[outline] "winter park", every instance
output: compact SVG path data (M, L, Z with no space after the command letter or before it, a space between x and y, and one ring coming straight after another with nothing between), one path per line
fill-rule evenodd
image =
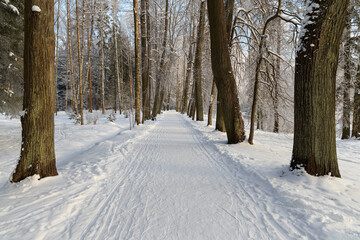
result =
M0 239L8 240L45 239L207 239L249 239L360 240L360 232L360 4L358 0L55 0L0 0Z

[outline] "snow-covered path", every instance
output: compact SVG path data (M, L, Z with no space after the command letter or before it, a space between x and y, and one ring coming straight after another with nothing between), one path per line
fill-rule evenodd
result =
M132 142L132 149L124 156L130 162L126 167L125 174L121 174L114 185L106 189L105 198L100 203L95 202L91 209L97 209L89 217L80 239L240 239L264 239L268 238L285 239L286 235L283 230L265 210L258 201L264 196L254 196L254 186L246 182L246 175L241 183L237 183L231 173L219 165L218 159L221 158L217 150L202 141L200 133L194 130L188 121L178 114L169 114L157 123L156 127L145 136ZM263 225L257 224L263 221Z
M125 130L125 125L103 125L103 136L90 138L91 126L75 127L84 131L81 148L78 140L70 135L74 128L58 125L57 144L57 164L59 176L37 181L37 177L29 178L17 184L6 183L0 190L0 239L167 239L327 239L331 236L350 239L357 239L360 213L354 205L359 204L353 195L340 201L336 196L358 189L356 185L341 180L279 175L261 167L261 161L274 161L278 158L287 160L282 154L289 144L287 137L273 139L271 134L262 140L271 142L271 146L259 142L257 149L245 143L229 146L224 143L224 136L192 122L186 116L173 112L168 112L161 115L157 122L149 122L130 131ZM13 169L14 161L5 161L0 155L0 163L7 168L0 168L4 173L9 168ZM333 191L324 185L332 182L337 189L345 185L342 190ZM12 159L18 154L8 153L7 158ZM209 139L214 134L223 140ZM278 148L276 152L269 151L269 149ZM252 157L254 149L257 160ZM301 181L302 186L293 183ZM235 162L237 157L242 162Z

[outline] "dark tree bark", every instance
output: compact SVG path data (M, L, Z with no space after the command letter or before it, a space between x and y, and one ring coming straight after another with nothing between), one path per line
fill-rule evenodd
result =
M54 1L41 1L27 0L25 3L25 20L24 73L24 86L23 109L26 113L21 117L22 129L22 142L20 158L12 177L12 182L18 182L29 176L39 174L41 178L58 175L55 160L54 135L54 86L53 82L54 76L55 43L54 24ZM39 11L32 10L34 5L39 6Z
M211 126L212 124L212 120L213 108L215 97L216 92L216 88L215 81L213 81L211 95L211 100L209 105L208 118L208 126Z
M205 1L202 1L200 7L200 13L198 29L197 38L197 44L195 53L194 72L195 93L196 101L195 99L196 107L196 120L199 121L203 121L203 109L202 88L202 53L204 37L205 23Z
M208 0L208 10L210 26L211 48L211 55L213 73L217 88L220 100L223 103L222 110L227 133L228 143L230 144L242 142L245 138L244 122L243 121L240 109L239 100L238 100L236 83L231 64L228 42L229 38L226 29L225 10L223 0Z
M234 4L234 0L226 0L225 6L226 20L226 30L227 36L229 43L229 51L231 51L231 44L232 40L231 36L231 32L233 21ZM217 94L217 109L216 116L217 114L216 120L215 129L221 132L226 132L226 129L223 114L221 99L219 94Z
M346 20L346 13L349 0L314 0L308 2L308 11L304 19L312 19L312 21L306 23L303 27L297 52L295 71L295 116L293 152L290 169L294 169L302 166L309 174L318 176L330 174L335 177L341 177L337 162L336 145L335 120L335 100L336 72L338 64L339 48L339 44Z

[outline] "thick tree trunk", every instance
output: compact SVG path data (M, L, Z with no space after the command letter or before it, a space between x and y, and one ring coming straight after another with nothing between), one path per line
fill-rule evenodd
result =
M225 3L226 24L226 31L227 37L229 41L229 51L231 51L231 43L232 41L231 36L231 32L233 20L234 2L234 0L226 0ZM217 94L217 109L216 116L217 114L216 120L215 129L221 132L226 132L226 129L223 114L222 106L220 96L221 95Z
M135 120L137 125L141 124L140 123L140 94L141 90L140 85L140 79L141 75L140 70L141 65L140 64L140 32L139 21L138 6L138 2L137 0L133 0L134 21L135 31L135 40L134 38L135 44L135 71L136 75L135 84Z
M215 81L213 81L211 95L211 100L209 105L208 118L208 126L211 126L212 124L212 120L213 108L216 92L216 88Z
M359 138L360 138L360 64L358 67L357 74L355 82L354 102L353 116L353 120L352 137Z
M220 101L223 103L222 110L227 133L228 143L230 144L242 142L245 138L245 131L238 98L237 93L237 88L231 64L226 27L225 12L223 0L208 0L208 8L210 27L212 67L215 81L218 89Z
M156 85L155 96L152 114L155 118L157 115L159 110L159 108L161 112L162 103L160 103L161 99L160 93L162 88L162 84L161 83L163 80L165 69L165 63L166 51L168 28L168 18L169 4L169 0L166 0L165 20L165 26L163 44L162 43L163 50L160 62L160 66L158 72L156 80L157 80Z
M54 2L50 1L41 1L27 0L25 3L25 13L24 70L24 89L23 106L24 114L21 118L22 128L22 142L20 158L11 180L13 182L18 182L29 176L39 174L41 178L58 175L55 160L54 135L54 88L53 84L54 74L55 43L54 24ZM38 6L41 11L36 11L32 10L34 5Z
M308 3L305 19L312 19L312 21L304 24L297 52L295 71L295 116L293 152L290 168L293 169L300 167L304 167L309 174L318 176L331 174L331 176L340 177L340 172L338 167L336 149L335 116L335 100L336 72L338 64L339 48L339 44L346 20L346 12L349 0L313 0Z
M346 43L344 47L344 56L345 62L344 69L343 92L343 105L342 128L342 134L341 138L344 139L349 139L350 137L350 116L351 108L350 99L351 77L351 69L352 57L351 53L350 44L351 21L351 17L350 12L348 12L347 17L347 19L346 28L344 32L344 36Z
M222 106L220 97L218 92L217 97L217 103L216 120L215 129L221 132L226 132L226 129L223 114Z
M200 7L200 13L198 29L197 38L197 43L195 56L194 69L195 94L196 100L195 99L196 107L196 120L199 121L203 121L203 109L202 88L202 52L204 39L205 21L205 1L202 1Z

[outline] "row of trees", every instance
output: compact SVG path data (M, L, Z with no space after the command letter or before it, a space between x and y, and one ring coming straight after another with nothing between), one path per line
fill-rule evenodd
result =
M259 128L264 128L266 110L271 109L270 119L272 131L279 132L282 123L290 122L282 111L291 109L293 96L295 117L293 156L291 162L291 170L303 166L310 174L340 176L337 164L335 140L336 86L336 74L339 51L352 56L353 62L358 52L356 36L351 33L356 17L357 2L334 0L313 0L304 5L296 1L260 2L227 0L198 1L154 0L134 0L131 4L133 19L125 25L120 24L119 19L128 19L128 5L120 3L120 8L125 10L119 15L118 1L91 0L74 1L58 2L55 14L54 3L37 3L40 11L32 11L36 1L27 1L25 5L24 104L25 114L22 118L23 140L20 160L11 181L19 181L29 175L38 174L43 177L56 175L55 157L53 147L53 113L58 108L71 109L80 116L80 122L84 125L84 109L93 110L93 104L104 113L107 105L119 112L135 112L135 123L140 124L173 105L177 110L199 121L204 120L204 108L208 107L208 125L212 124L212 110L216 108L216 129L226 132L229 144L245 141L245 125L240 105L245 105L245 116L250 116L250 130L249 143L253 144L255 124ZM359 91L355 91L353 110L353 135L360 134L356 129L359 122ZM344 84L344 119L349 118L345 111L349 108L349 84ZM298 25L305 9L299 40L295 42ZM292 76L295 71L295 96L288 92L293 86ZM340 48L340 42L349 42L350 47ZM38 124L47 130L39 136ZM345 75L350 73L350 80L355 74L345 68ZM61 94L55 94L55 87L62 90ZM342 35L345 25L349 33ZM125 31L132 26L134 31ZM359 79L355 85L359 88ZM73 63L76 56L77 64Z

